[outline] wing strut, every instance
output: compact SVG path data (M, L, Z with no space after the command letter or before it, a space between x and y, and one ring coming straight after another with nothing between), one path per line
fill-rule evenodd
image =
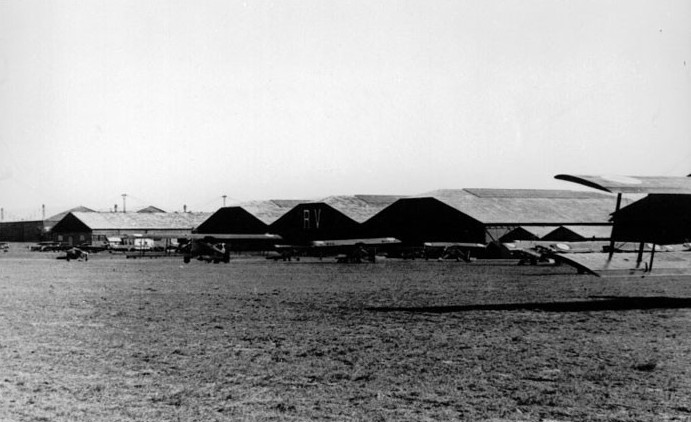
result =
M612 224L612 231L610 235L610 241L609 250L608 261L611 261L614 251L614 243L615 243L614 239L612 235L614 227ZM619 211L621 204L622 194L620 191L617 195L617 197L615 213Z

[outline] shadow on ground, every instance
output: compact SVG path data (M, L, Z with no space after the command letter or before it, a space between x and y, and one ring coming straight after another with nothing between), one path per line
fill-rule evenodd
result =
M371 307L366 310L377 312L400 312L423 313L444 313L478 311L503 311L524 310L554 312L573 312L638 310L655 309L670 309L691 308L691 298L651 297L602 297L596 296L586 301L573 301L538 303L483 304L475 305L453 306L409 307Z

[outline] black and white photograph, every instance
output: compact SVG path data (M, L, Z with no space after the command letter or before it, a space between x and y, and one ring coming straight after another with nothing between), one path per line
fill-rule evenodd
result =
M691 422L691 1L677 0L0 0L0 422L158 421L278 421Z

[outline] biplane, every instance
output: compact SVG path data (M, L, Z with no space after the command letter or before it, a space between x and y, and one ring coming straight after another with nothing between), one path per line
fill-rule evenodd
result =
M487 247L487 245L479 243L445 242L424 242L422 251L424 259L435 259L440 261L447 260L454 260L458 262L470 262L473 260L472 253L474 251L484 251Z
M217 263L228 263L230 259L230 243L234 241L243 241L265 243L269 241L274 242L281 239L280 235L267 234L194 234L189 237L188 240L180 249L183 255L183 259L184 263L189 263L193 258L201 261Z
M344 263L360 263L366 261L375 263L377 254L383 252L392 247L397 247L401 243L398 239L391 237L380 238L347 239L339 240L318 240L312 241L311 247L317 256L335 256L337 262Z
M375 262L377 255L384 254L393 248L399 247L401 243L398 239L390 237L384 237L382 238L364 238L321 240L314 240L304 245L275 245L275 253L266 257L269 259L289 261L293 259L299 260L302 257L310 256L322 259L326 257L334 257L338 263L352 263Z
M691 256L683 245L687 244L691 238L691 177L613 176L592 176L559 174L554 178L583 185L617 195L616 206L611 218L613 225L610 241L604 252L592 254L560 254L558 259L562 262L573 266L581 272L587 272L600 276L615 275L652 274L657 251L666 253L660 254L655 268L657 275L672 274L691 274ZM620 207L622 194L644 194L648 196L622 208ZM617 252L616 242L637 245L633 251Z

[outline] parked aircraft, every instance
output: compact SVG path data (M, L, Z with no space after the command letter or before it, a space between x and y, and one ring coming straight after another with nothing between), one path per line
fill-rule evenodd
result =
M563 256L560 260L583 271L587 271L597 275L651 273L656 251L673 252L662 255L658 273L688 274L691 270L688 253L675 251L683 248L668 247L672 245L686 243L690 234L687 216L691 197L691 177L612 176L564 175L564 174L554 176L558 179L576 183L596 189L616 194L617 200L613 218L613 229L609 246L604 254L574 255ZM628 254L616 254L615 242L623 242L637 243L636 254L634 259ZM646 198L635 202L620 210L622 194L648 194ZM649 248L648 262L644 262L644 252ZM625 217L635 214L635 220Z
M218 263L222 262L227 263L230 259L230 249L229 244L233 241L253 241L262 242L280 240L281 236L270 234L193 234L187 243L180 248L183 255L183 262L188 263L193 259L208 262Z
M81 249L76 247L71 248L66 250L64 255L58 256L57 259L63 259L69 262L71 260L79 260L88 261L88 257L89 253Z
M267 257L267 259L289 261L293 259L299 260L301 257L308 256L317 257L321 259L328 257L335 257L337 262L342 263L360 263L366 261L375 263L377 254L382 254L392 249L400 247L401 242L397 239L390 237L383 238L361 238L345 239L323 240L315 240L306 245L275 245L275 253Z
M354 239L332 240L318 240L312 242L312 247L318 256L322 257L324 256L335 255L337 262L346 263L360 263L364 261L375 262L377 253L381 253L393 247L397 247L401 242L397 239L390 237L384 238L372 238Z
M484 251L487 246L483 244L477 243L447 242L424 242L423 255L425 259L435 259L440 260L450 259L458 261L471 262L472 260L472 252Z

